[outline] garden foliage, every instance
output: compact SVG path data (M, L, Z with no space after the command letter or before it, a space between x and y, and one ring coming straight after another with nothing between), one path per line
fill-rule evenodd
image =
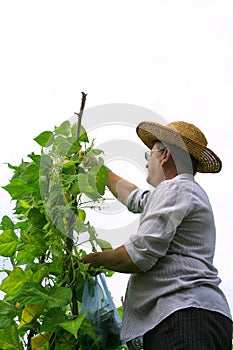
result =
M60 350L85 349L85 338L91 339L93 349L98 349L98 341L91 325L86 317L86 313L80 313L84 282L86 278L92 279L92 275L99 271L90 268L88 264L84 264L79 260L87 253L84 249L86 241L92 251L99 249L112 249L110 244L98 238L95 229L86 217L85 207L101 207L105 190L108 170L103 163L100 150L94 148L94 142L89 143L87 132L82 127L80 137L76 138L77 126L66 121L52 131L44 131L34 139L41 146L41 154L32 153L17 166L8 164L13 174L9 182L4 188L10 195L15 204L12 217L2 216L0 227L0 255L10 262L9 267L1 270L4 275L0 288L5 297L0 301L0 349L7 350L25 349L43 350L56 349ZM116 345L108 343L106 349L116 349ZM112 275L109 271L100 270L107 274Z

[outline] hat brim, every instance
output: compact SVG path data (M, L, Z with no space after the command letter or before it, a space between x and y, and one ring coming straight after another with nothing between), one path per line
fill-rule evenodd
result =
M169 143L177 146L188 152L190 154L199 162L199 167L198 165L197 171L203 173L219 173L222 167L222 163L220 159L213 151L206 147L204 147L191 139L181 135L173 128L149 121L144 121L139 124L136 129L137 134L143 142L149 149L153 148L155 141L160 141L165 143Z

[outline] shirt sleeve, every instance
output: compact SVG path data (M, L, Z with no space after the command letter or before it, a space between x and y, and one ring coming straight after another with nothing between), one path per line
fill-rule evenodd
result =
M137 233L130 236L129 241L125 243L125 247L133 262L143 271L150 270L156 263L159 258L165 255L174 236L177 228L186 214L189 207L190 199L188 193L180 186L176 183L165 181L156 187L154 191L151 194L145 206L144 211L141 215L140 225Z
M147 201L148 196L150 193L150 191L149 190L141 189L134 189L130 194L127 200L127 206L128 210L134 213L140 213L142 212Z

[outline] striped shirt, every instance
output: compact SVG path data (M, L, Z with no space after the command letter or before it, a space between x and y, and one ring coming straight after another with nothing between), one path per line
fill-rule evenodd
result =
M143 271L131 275L128 282L123 311L123 319L121 336L123 343L141 336L154 327L171 314L177 310L189 307L195 307L219 312L231 318L229 307L226 299L219 286L221 281L213 264L215 245L215 226L213 213L207 195L190 174L181 174L170 180L165 180L150 192L137 189L132 192L128 199L128 209L133 212L141 213L139 227L137 233L131 235L125 247L132 260Z

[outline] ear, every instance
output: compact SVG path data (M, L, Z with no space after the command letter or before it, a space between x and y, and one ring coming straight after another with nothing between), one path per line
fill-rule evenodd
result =
M165 149L165 150L161 156L162 157L161 164L162 167L166 165L167 165L167 164L172 158L171 153L169 149Z

